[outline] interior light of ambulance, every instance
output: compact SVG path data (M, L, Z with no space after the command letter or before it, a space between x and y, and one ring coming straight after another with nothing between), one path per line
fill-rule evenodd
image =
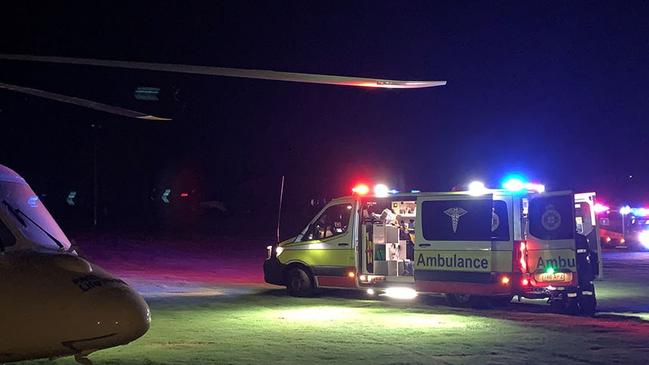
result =
M389 194L390 189L389 189L387 185L383 184L376 184L374 187L374 195L377 197L387 197Z
M638 234L638 239L641 244L646 248L649 249L649 230L644 230Z
M627 215L631 213L632 212L632 208L630 206L626 205L627 206L624 206L619 209L619 213L623 215Z
M352 192L359 195L365 195L369 193L369 188L367 185L363 184L359 184L352 188Z
M478 196L486 194L488 191L486 187L483 182L479 181L472 181L468 186L468 191L470 195L474 196Z

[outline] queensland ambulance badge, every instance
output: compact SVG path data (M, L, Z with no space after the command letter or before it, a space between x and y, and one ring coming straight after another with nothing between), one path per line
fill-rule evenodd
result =
M560 213L556 209L553 205L549 205L545 207L545 212L542 214L541 219L542 226L549 231L553 231L559 228L561 224L562 220Z

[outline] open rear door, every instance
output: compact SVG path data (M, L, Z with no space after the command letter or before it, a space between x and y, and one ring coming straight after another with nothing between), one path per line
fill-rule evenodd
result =
M596 193L592 192L585 193L575 193L575 199L576 229L577 233L582 234L588 238L589 247L591 251L597 254L598 273L597 278L601 280L603 277L603 267L600 236L599 231L599 224L596 213L594 208Z
M574 193L564 191L534 195L529 198L528 213L528 232L527 239L528 261L530 272L534 277L535 282L542 286L547 285L561 286L576 285L576 276L577 270L575 237L576 233Z
M489 194L476 197L462 194L454 195L445 194L441 195L419 196L417 203L417 215L415 257L415 281L417 290L427 292L478 294L496 294L504 288L498 286L498 277L494 270L496 264L492 249L494 237L494 224L498 219L494 218L494 209L493 196ZM511 252L508 263L511 267ZM508 220L505 216L503 222Z

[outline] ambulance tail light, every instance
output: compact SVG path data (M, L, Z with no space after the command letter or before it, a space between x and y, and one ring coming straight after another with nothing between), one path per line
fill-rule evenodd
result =
M518 271L522 273L529 273L528 260L528 256L527 241L515 241L514 244L513 266Z
M528 260L528 246L526 241L514 241L514 249L512 257L512 261L513 272L521 272L520 279L520 287L528 287L531 283L530 279Z

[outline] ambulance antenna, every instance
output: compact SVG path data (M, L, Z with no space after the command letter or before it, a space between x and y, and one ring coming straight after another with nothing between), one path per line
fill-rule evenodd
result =
M279 198L278 217L277 221L276 234L277 244L279 244L280 240L280 231L281 215L283 198L284 190L285 177L286 176L282 175L280 191Z

